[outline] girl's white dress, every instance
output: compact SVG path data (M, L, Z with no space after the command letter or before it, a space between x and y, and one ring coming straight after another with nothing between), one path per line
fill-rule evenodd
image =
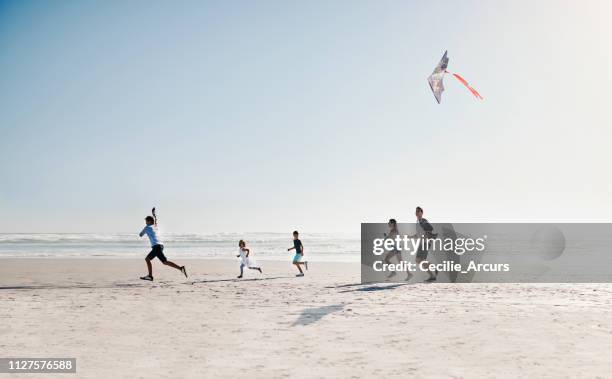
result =
M258 267L255 260L252 257L252 253L249 254L249 258L245 255L248 253L241 248L239 249L240 259L240 263L246 267Z

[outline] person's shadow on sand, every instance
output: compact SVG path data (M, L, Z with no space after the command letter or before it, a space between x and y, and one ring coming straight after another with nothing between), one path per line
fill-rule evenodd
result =
M303 310L301 314L298 318L291 326L301 325L305 325L304 326L312 324L320 320L325 316L334 312L340 311L345 307L341 303L336 305L332 305L312 308L307 308Z
M275 277L252 278L240 279L236 278L224 279L210 279L194 280L191 284L211 283L224 282L235 282L237 283L241 282L264 281L268 280L287 279L293 279L295 276L279 276Z
M353 292L368 292L381 291L390 290L403 286L412 285L414 284L408 283L398 283L400 284L380 285L381 284L363 287L355 289L346 290L340 291L340 293Z
M355 292L369 292L378 291L391 290L403 286L414 285L418 283L398 283L394 284L378 283L372 285L368 285L364 283L354 283L352 284L346 284L335 286L330 286L324 287L330 289L336 289L356 287L361 287L354 289L350 289L339 291L340 293Z

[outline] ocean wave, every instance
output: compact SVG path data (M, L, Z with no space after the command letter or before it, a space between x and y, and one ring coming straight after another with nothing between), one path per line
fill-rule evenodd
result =
M147 237L139 238L137 234L117 233L102 234L80 233L5 233L0 235L0 257L141 257L150 250ZM237 244L240 239L245 239L251 249L260 259L289 259L291 254L286 248L293 246L291 235L286 233L223 233L205 234L183 233L164 233L161 238L171 256L201 258L234 258L237 250ZM359 256L360 246L360 239L349 235L319 233L315 234L304 234L303 239L306 255L317 260L350 261Z
M129 242L138 241L139 237L137 233L130 234L124 233L103 234L79 233L0 233L0 243L81 243L86 242L93 243L116 242ZM291 236L286 233L222 233L210 234L160 233L163 240L167 242L192 242L219 243L236 242L242 238L252 243L256 242L261 243L269 242L286 241L291 242ZM354 240L354 237L319 233L307 236L310 241L333 243L339 241L343 241Z

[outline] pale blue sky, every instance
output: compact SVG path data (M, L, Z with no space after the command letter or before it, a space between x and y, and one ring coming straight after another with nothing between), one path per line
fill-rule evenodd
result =
M359 231L359 222L379 222L391 217L412 222L414 205L422 205L432 221L612 221L612 181L610 173L612 130L608 93L612 83L612 28L609 22L612 7L604 2L554 1L243 1L0 1L0 232L120 232L137 230L151 205L158 205L166 230L177 232L258 231ZM450 57L449 69L465 76L486 99L480 103L448 76L442 105L436 103L425 80L446 48Z

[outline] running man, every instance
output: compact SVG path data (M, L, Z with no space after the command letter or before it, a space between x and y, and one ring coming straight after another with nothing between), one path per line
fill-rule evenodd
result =
M186 277L188 276L186 271L185 266L179 266L171 261L167 260L167 259L163 252L164 246L158 235L157 218L154 207L152 211L153 216L146 216L145 221L146 225L139 234L140 238L146 234L150 241L152 249L145 259L148 270L148 275L141 277L139 279L153 281L151 260L157 257L163 264L180 270Z
M419 246L418 250L416 254L416 264L418 268L421 262L426 261L428 254L426 243L426 239L430 238L434 238L438 235L433 233L433 228L429 222L423 216L423 209L417 205L415 213L417 219L416 224L416 238L421 238L421 242ZM433 274L428 267L427 271L430 277L424 281L426 282L432 282L436 281L438 272L437 270Z

